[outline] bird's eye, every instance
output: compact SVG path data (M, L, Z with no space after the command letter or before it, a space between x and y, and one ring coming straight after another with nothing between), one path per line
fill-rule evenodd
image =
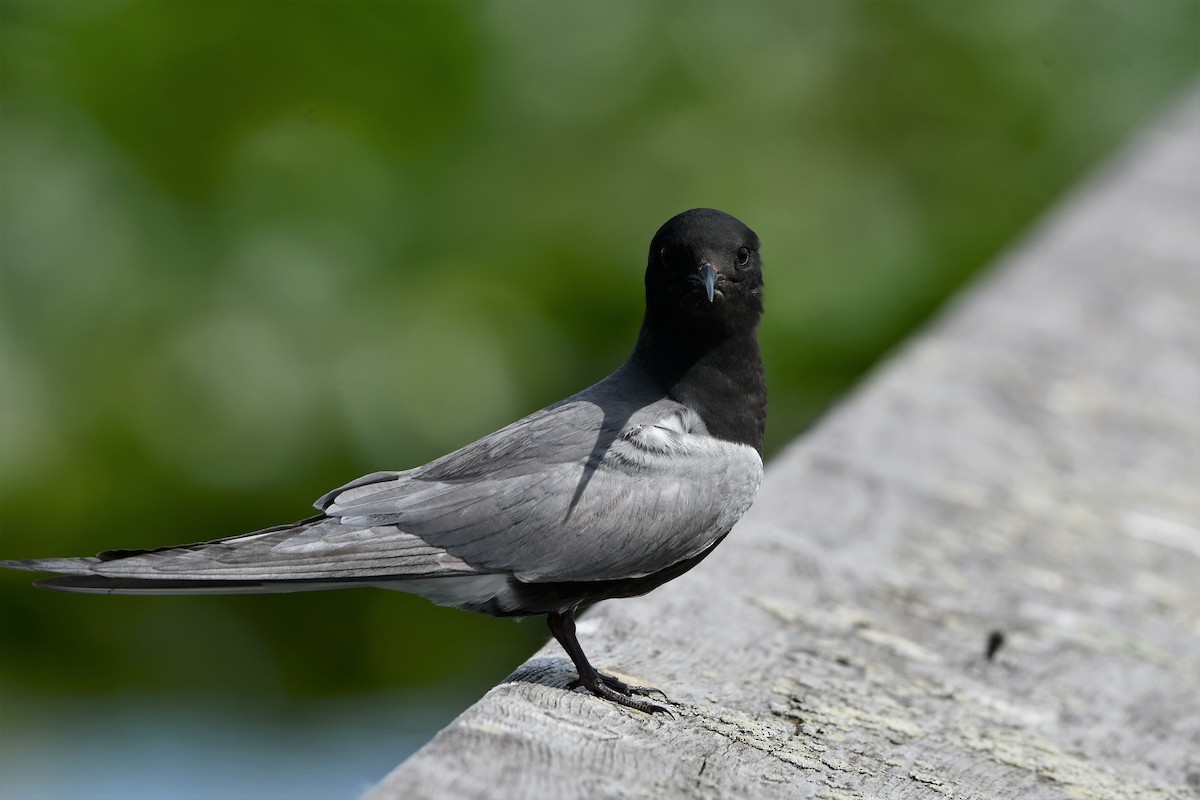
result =
M662 263L669 266L671 262L671 255L669 247L663 247L660 251L660 258Z
M736 264L739 266L744 266L748 263L750 251L747 247L740 247L737 252L736 257Z

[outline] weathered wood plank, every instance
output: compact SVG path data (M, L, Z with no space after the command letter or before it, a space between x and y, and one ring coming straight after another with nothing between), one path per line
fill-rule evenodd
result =
M605 603L580 620L580 638L598 664L670 693L676 718L648 717L563 688L573 674L558 646L549 645L369 793L371 800L428 798L717 797L1181 798L1200 792L1200 193L1200 96L1195 96L1067 202L921 337L905 347L830 416L772 463L759 502L712 558L688 575L643 599Z

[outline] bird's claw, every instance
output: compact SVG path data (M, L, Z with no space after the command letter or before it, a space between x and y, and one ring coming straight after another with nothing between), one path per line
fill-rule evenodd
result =
M602 673L599 673L599 679L606 684L619 692L627 694L634 694L642 696L650 696L656 694L660 696L665 700L668 699L666 693L656 687L627 684L613 676Z
M594 695L618 704L648 713L671 713L668 708L639 698L658 694L666 701L667 695L657 688L628 684L610 675L597 673L595 678L591 680L580 677L569 685L568 689L585 688Z

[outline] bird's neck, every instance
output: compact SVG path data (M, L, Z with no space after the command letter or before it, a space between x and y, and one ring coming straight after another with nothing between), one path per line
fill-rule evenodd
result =
M756 332L756 325L704 335L657 325L648 318L643 324L631 363L651 376L671 398L688 406L698 413L713 437L750 445L762 454L767 405L765 378Z

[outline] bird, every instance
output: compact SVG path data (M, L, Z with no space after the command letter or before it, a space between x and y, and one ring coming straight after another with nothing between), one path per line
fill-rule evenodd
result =
M604 599L640 596L689 571L717 547L755 499L762 477L767 391L757 332L764 307L760 238L737 218L716 209L695 208L671 217L652 236L645 275L645 312L632 354L617 370L597 383L420 467L370 473L323 495L314 503L318 513L296 522L200 543L146 549L109 549L94 557L0 560L0 567L55 574L34 585L69 592L160 595L286 592L372 586L418 594L437 604L504 617L546 616L549 630L573 662L579 677L569 687L648 714L668 710L647 698L661 690L628 684L594 668L575 635L578 609Z

